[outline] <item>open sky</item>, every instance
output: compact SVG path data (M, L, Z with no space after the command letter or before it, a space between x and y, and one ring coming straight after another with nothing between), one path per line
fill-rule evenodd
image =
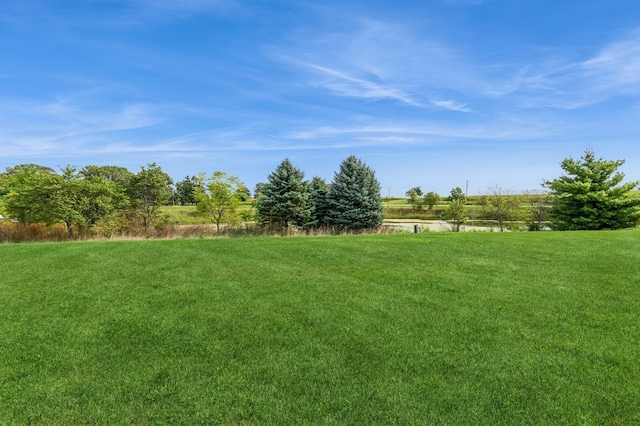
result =
M640 3L636 0L319 0L24 0L3 2L0 12L0 169L24 163L57 166L118 165L135 172L154 161L175 180L220 169L238 177L251 189L266 178L286 156L309 179L317 175L330 182L342 161L353 153L374 169L385 195L401 196L413 186L446 195L457 185L474 195L496 185L514 192L541 188L540 181L561 176L560 162L566 157L579 158L588 147L605 159L625 159L626 180L640 180Z

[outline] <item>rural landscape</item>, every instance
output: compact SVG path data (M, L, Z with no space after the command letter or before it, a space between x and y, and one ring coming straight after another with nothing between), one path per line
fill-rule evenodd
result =
M22 0L2 2L0 19L0 426L157 425L640 426L640 3L636 0L580 1L446 0L412 1L365 0Z
M373 171L354 156L344 161L332 184L303 180L304 174L285 159L252 197L238 179L220 172L197 178L188 199L180 199L159 167L151 165L135 175L113 167L66 168L59 174L35 165L17 166L3 173L3 237L6 244L0 244L0 356L0 422L6 424L637 424L640 420L640 363L639 292L640 278L637 182L625 183L617 169L624 161L606 161L587 150L580 160L568 158L561 163L567 174L547 183L548 193L511 195L500 191L467 199L458 187L446 198L409 189L405 200L383 200ZM491 224L491 232L432 232L383 227L385 217L446 220L448 231L459 231L472 216ZM123 176L130 180L129 199L120 183ZM109 223L127 225L104 234ZM115 200L127 206L119 211Z

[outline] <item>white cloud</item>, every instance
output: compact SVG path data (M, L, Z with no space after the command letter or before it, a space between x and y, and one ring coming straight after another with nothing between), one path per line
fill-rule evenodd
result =
M352 76L344 72L339 71L322 66L310 64L306 64L308 67L318 71L330 79L318 84L327 88L341 95L346 96L377 100L382 99L393 99L412 106L423 106L398 88L383 82L376 82L369 80Z
M581 64L586 73L586 77L600 90L632 91L636 93L640 90L640 30L635 30L622 39L614 42L601 49L597 55Z
M549 135L554 131L550 123L528 122L523 122L516 120L504 119L480 124L455 122L450 124L431 122L419 122L395 120L380 124L352 126L327 126L313 127L288 133L281 137L285 139L300 140L315 140L348 137L362 141L364 140L379 141L384 139L416 143L421 144L427 142L445 143L452 139L520 140Z
M401 24L361 18L351 23L348 30L327 33L320 30L306 30L293 33L290 45L271 47L272 56L312 72L301 76L307 84L325 88L340 96L380 100L394 100L417 108L434 107L455 110L463 110L463 102L447 103L445 96L434 96L443 91L477 91L477 77L470 71L470 67L454 48L443 43L434 41L423 28L419 30L406 23ZM428 100L432 98L445 98L440 105Z
M469 113L473 111L469 108L468 109L466 103L462 104L457 102L453 100L447 100L445 101L431 101L432 104L440 108L453 111L464 112Z
M95 91L83 92L59 96L50 102L18 101L11 99L3 99L0 103L0 140L5 141L3 148L3 155L12 156L28 154L35 157L74 152L99 152L112 137L108 134L114 132L132 131L153 126L161 122L162 118L155 106L143 103L115 103L98 106L92 104L97 96Z

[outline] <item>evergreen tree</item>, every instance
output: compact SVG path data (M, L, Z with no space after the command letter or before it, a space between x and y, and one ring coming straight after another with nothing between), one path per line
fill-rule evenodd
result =
M303 181L304 173L293 165L286 157L275 171L268 176L268 183L264 184L257 195L256 208L262 226L273 226L286 229L292 225L304 227L309 225L311 217L311 206L307 184Z
M328 208L327 198L330 188L330 187L321 177L315 176L309 184L310 200L312 209L311 214L311 225L318 227L322 226L327 224Z
M381 188L373 170L356 157L352 155L341 163L339 172L336 173L327 197L328 205L328 224L344 229L359 230L373 228L380 226L383 220L383 205L380 193Z
M204 189L201 182L197 182L197 178L194 176L190 177L186 175L183 180L176 183L176 189L177 201L182 205L189 205L196 204L196 200L195 195L196 191L201 191Z
M628 228L637 226L640 221L640 198L630 192L637 187L639 182L632 182L621 184L625 174L615 171L624 164L624 160L610 161L596 158L593 150L587 149L579 161L569 157L562 161L561 167L567 174L551 181L544 181L543 186L550 189L554 199L554 205L551 210L552 225L555 229L564 230L587 230Z

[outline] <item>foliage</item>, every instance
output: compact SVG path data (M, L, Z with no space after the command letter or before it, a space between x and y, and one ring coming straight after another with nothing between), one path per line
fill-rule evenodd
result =
M261 225L282 229L287 229L292 225L304 227L310 225L311 215L311 207L307 185L304 181L304 173L293 165L286 157L268 177L268 183L264 184L257 194L256 209Z
M6 204L7 212L21 223L27 224L36 223L42 223L52 225L60 222L64 223L69 234L82 234L93 227L100 221L105 220L117 211L124 209L127 205L127 198L123 187L116 183L97 176L88 179L78 173L74 167L66 166L60 175L42 169L25 167L14 173L10 179L10 191L6 198Z
M124 167L114 166L102 166L88 165L79 171L79 175L88 180L97 180L95 179L111 181L118 184L124 188L128 186L130 181L134 174Z
M453 231L459 232L461 225L469 219L465 209L466 197L461 188L457 187L452 189L448 198L449 204L446 211L446 217L453 222Z
M409 198L408 203L418 210L422 210L424 206L424 199L420 197L422 197L423 193L420 187L413 187L404 194Z
M0 245L0 292L2 303L0 327L0 423L58 425L91 424L179 424L512 425L640 425L639 299L637 290L639 231L620 232L422 234L281 239L269 238Z
M53 194L53 188L59 181L60 177L53 172L36 167L26 166L13 168L11 172L5 175L5 184L8 192L4 198L4 209L10 217L15 218L18 222L26 224L39 222L44 223L54 223L46 207L53 204L50 200Z
M4 172L0 174L0 197L2 197L8 193L13 179L16 175L20 175L23 171L29 171L40 172L46 174L55 174L55 170L48 167L35 164L21 164L11 167L6 167Z
M176 183L176 192L177 202L181 205L192 205L196 204L195 194L197 190L201 191L204 190L200 182L198 182L198 178L194 176L190 177L186 176L183 180Z
M433 210L433 207L438 204L440 200L440 195L435 192L428 192L428 193L424 195L423 202L423 204L427 206L429 210Z
M145 169L144 165L139 172L131 178L129 185L129 191L132 201L139 211L141 215L142 225L146 229L152 226L161 226L167 219L159 214L160 207L164 205L171 199L172 193L171 185L174 181L155 163L149 163Z
M404 194L408 197L412 196L409 194L414 194L418 197L422 197L423 196L423 192L420 186L418 186L410 189Z
M336 172L327 197L328 205L327 221L329 225L334 226L340 229L359 230L374 228L380 226L383 220L383 205L380 193L381 187L375 176L374 171L353 154L343 161L340 166L340 170Z
M235 176L229 175L222 171L214 171L212 175L206 181L203 174L196 178L195 193L195 198L197 205L197 209L199 213L210 218L216 225L216 231L220 233L220 224L225 223L236 225L240 220L238 208L246 194L246 186Z
M308 188L310 194L311 214L310 225L318 227L323 226L327 224L328 208L328 203L327 198L330 188L330 186L320 177L316 176L311 181Z
M633 189L637 187L639 182L630 182L623 184L624 174L616 170L626 161L597 159L593 151L588 148L579 161L570 157L565 159L561 163L561 168L568 174L550 181L544 181L543 186L549 189L554 197L554 205L550 213L555 229L564 230L588 230L629 228L637 226L640 221L640 197L632 193Z

